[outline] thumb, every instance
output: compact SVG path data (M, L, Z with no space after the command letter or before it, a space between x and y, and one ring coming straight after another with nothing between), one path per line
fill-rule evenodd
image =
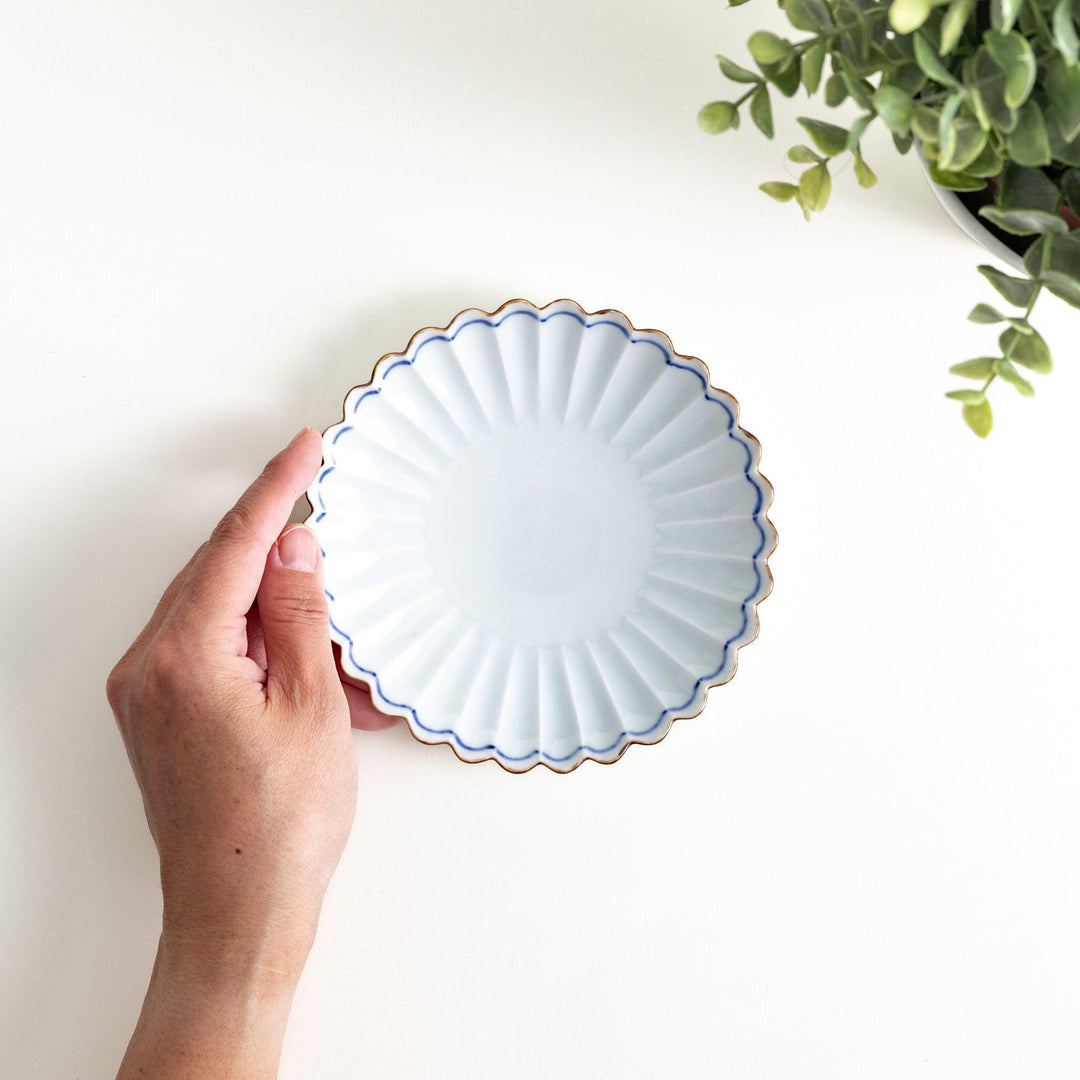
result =
M267 667L267 695L282 694L296 703L310 704L329 692L341 693L329 635L329 621L318 541L310 529L302 525L288 525L269 552L258 596L258 607L264 635Z

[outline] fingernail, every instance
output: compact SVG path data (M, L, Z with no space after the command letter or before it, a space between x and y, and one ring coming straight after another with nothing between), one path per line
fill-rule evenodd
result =
M291 447L301 440L309 430L311 430L309 426L305 426L295 435L288 445Z
M278 551L281 564L287 569L312 572L316 569L318 557L318 545L315 535L304 525L294 525L281 534L278 541Z

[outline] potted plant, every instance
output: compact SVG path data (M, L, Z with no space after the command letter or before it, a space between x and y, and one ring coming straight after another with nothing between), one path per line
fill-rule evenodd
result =
M808 117L797 118L810 142L791 147L787 158L805 167L795 183L773 180L760 186L773 200L797 202L807 220L827 204L831 190L830 164L840 155L851 154L857 183L869 189L877 180L862 156L861 141L869 125L880 120L903 155L916 143L930 177L954 216L970 215L968 231L992 247L994 237L1018 274L985 264L977 267L1013 312L980 302L968 316L973 322L999 325L998 352L953 365L951 373L978 382L977 387L950 391L947 396L961 403L964 421L981 438L992 429L992 410L986 393L996 380L1006 381L1027 397L1035 391L1021 370L1042 373L1051 370L1051 351L1030 320L1038 298L1047 291L1080 308L1080 170L1080 0L780 0L780 7L799 36L795 40L761 29L747 41L756 71L718 55L721 73L745 90L732 101L714 101L700 109L699 124L709 134L738 127L744 110L767 139L774 135L771 93L792 97L801 86L833 108L851 100L860 112L848 127Z

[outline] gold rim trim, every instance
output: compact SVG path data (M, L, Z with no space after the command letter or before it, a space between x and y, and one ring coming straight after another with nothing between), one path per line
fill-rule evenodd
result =
M739 652L757 639L761 629L756 607L771 595L774 585L773 574L768 562L778 545L778 531L767 513L774 499L774 487L760 469L761 442L740 424L741 406L734 394L713 385L708 365L698 357L677 352L667 333L656 329L636 327L622 311L610 307L587 313L576 301L566 298L555 299L541 307L520 297L505 302L492 312L473 307L462 309L444 327L429 326L418 329L410 338L404 350L384 354L375 362L369 381L350 387L342 401L342 418L321 431L324 436L331 428L347 421L346 404L352 392L373 386L387 362L406 358L421 335L447 332L461 317L472 311L492 320L513 305L523 305L539 313L555 305L570 305L585 319L612 314L624 320L634 333L654 335L665 341L672 357L697 363L704 369L707 386L724 394L734 403L736 410L735 429L757 448L757 461L752 464L758 479L763 485L763 506L756 516L767 522L772 534L772 542L759 558L768 584L765 590L752 606L753 634L735 648L730 672L723 678L702 687L702 704L695 712L672 715L662 735L655 740L628 737L614 757L602 759L585 754L567 768L562 768L539 755L538 760L524 768L513 768L503 762L497 754L472 760L461 754L452 737L430 741L419 736L405 715L382 708L370 684L362 680L376 710L384 715L402 720L415 741L426 746L448 746L458 760L469 765L482 765L492 760L504 771L513 775L524 775L541 765L556 774L569 775L589 760L601 765L612 765L619 761L630 747L636 745L653 746L665 740L678 720L695 718L701 714L707 705L710 691L731 681L737 672ZM306 523L311 524L315 511L309 495L304 494L310 510Z

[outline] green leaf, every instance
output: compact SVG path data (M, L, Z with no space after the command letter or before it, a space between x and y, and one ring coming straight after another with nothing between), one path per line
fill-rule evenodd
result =
M1020 109L1017 126L1007 138L1007 149L1012 159L1020 165L1029 166L1042 166L1051 164L1052 155L1046 126L1041 109L1035 100L1029 100Z
M792 54L792 45L788 40L768 31L761 30L752 34L748 41L748 48L755 61L762 65L776 64L789 58Z
M803 55L801 61L801 77L808 94L812 95L816 93L820 84L823 66L827 51L825 41L819 41L808 49Z
M874 113L867 113L857 118L852 125L847 137L846 148L850 150L854 150L858 148L863 135L867 127L872 123L875 118Z
M978 404L985 401L985 394L983 390L961 389L947 392L945 396L950 399L960 401L966 404Z
M779 202L787 202L795 198L798 189L795 185L787 182L771 181L759 185L759 189L773 199Z
M775 64L764 64L760 65L763 75L771 83L786 97L793 97L801 84L800 65L794 62L794 52L787 59Z
M959 41L965 27L974 8L975 0L951 0L942 21L941 30L940 52L942 56L947 55L953 51Z
M1036 289L1036 283L1030 278L1013 277L990 265L984 264L978 267L979 271L1008 302L1018 307L1027 307L1031 301Z
M848 95L848 90L842 75L834 73L825 81L824 96L825 104L832 109L843 102Z
M871 30L866 15L859 0L835 0L834 8L836 25L841 32L836 42L833 46L834 56L845 55L854 63L863 64L870 59Z
M962 409L962 416L965 422L974 433L981 438L986 438L992 428L993 422L992 411L989 402L984 399L980 404L965 404Z
M963 172L967 171L969 166L977 160L987 144L988 136L975 119L970 117L960 117L955 123L956 144L950 165L952 171Z
M914 103L910 95L895 86L885 85L878 88L873 95L872 104L887 126L894 134L903 135L908 131L914 110Z
M1080 235L1075 233L1067 235L1051 234L1042 239L1043 250L1038 254L1038 281L1060 298L1074 307L1080 307Z
M1056 214L1060 194L1058 188L1045 174L1041 169L1021 166L1008 160L1003 167L995 198L997 205L1011 209L1039 209Z
M1064 233L1068 231L1068 226L1059 215L1036 209L1005 209L995 206L984 206L979 211L979 215L999 228L1014 235L1030 235L1055 232Z
M1046 373L1052 369L1052 360L1050 352L1043 338L1035 331L1026 335L1021 334L1014 328L1009 328L1000 335L999 342L1003 355L1022 366L1037 372Z
M939 112L919 103L914 110L911 123L912 130L922 142L937 142L939 137Z
M892 0L888 15L889 21L894 29L901 34L909 34L921 27L930 14L931 6L930 0Z
M857 181L862 188L868 189L873 187L877 182L877 176L873 171L865 162L860 151L857 147L853 150L854 160L854 170Z
M980 324L991 324L1005 321L1005 316L992 307L984 303L978 303L968 315L968 320Z
M1055 45L1068 65L1075 65L1080 57L1080 42L1073 17L1073 0L1059 0L1054 9L1052 20L1053 39Z
M1070 66L1061 55L1053 55L1046 64L1043 85L1050 110L1057 122L1061 135L1066 142L1070 142L1080 136L1080 65Z
M1001 156L994 148L989 140L976 159L967 165L965 169L967 174L978 177L996 177L1001 173L1003 164Z
M927 76L943 86L955 88L960 85L958 81L942 62L939 56L922 32L918 32L913 36L915 60L919 67Z
M762 81L759 75L734 63L723 55L717 54L716 58L721 71L729 80L740 83L751 84L758 83Z
M949 369L949 373L967 378L984 380L993 373L996 357L980 357L952 365Z
M826 163L820 163L804 171L800 177L798 187L798 197L804 210L817 211L823 210L827 204L831 191L831 178Z
M811 32L829 28L831 23L827 8L821 0L783 0L782 6L792 26L798 29Z
M988 118L1000 131L1007 133L1012 131L1017 121L1017 113L1005 100L1006 74L1003 68L994 57L986 46L982 45L975 53L971 63L971 81L965 78L965 82L973 99L977 100Z
M1052 270L1046 270L1040 276L1039 281L1053 293L1074 307L1080 308L1080 279L1070 274Z
M717 101L704 105L698 113L698 124L702 131L711 134L720 133L739 126L739 112L733 103L724 101Z
M1002 33L991 30L984 34L984 44L1005 74L1004 101L1009 108L1016 109L1026 101L1035 84L1037 65L1032 47L1025 37L1018 32Z
M1034 388L1030 382L1023 378L1012 363L1008 359L1000 358L994 362L995 373L1011 384L1024 396L1030 397L1034 395Z
M949 94L942 108L939 120L939 132L938 139L940 148L938 159L939 168L945 171L962 172L953 160L958 147L958 136L955 119L965 96L965 91Z
M940 186L953 191L967 192L983 190L986 186L985 180L981 178L962 173L953 173L941 170L934 162L929 162L929 169L931 180Z
M807 133L820 151L827 156L835 156L844 152L847 148L848 130L838 126L807 117L797 117L798 122Z
M752 93L749 104L749 109L751 118L760 131L768 138L772 139L774 134L772 110L768 88L763 84Z
M833 57L840 70L841 76L850 95L861 107L868 109L873 108L872 92L858 73L854 63L843 53L834 52Z
M995 30L1004 33L1008 33L1017 19L1023 5L1023 0L991 0L991 24Z
M819 163L824 159L809 147L803 144L798 144L789 149L787 156L791 161L802 164L808 164Z

